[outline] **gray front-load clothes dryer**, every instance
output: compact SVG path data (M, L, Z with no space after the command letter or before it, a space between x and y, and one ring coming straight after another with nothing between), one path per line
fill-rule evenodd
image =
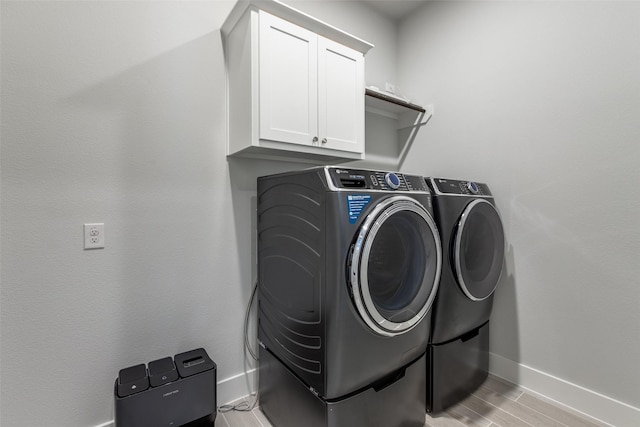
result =
M440 239L432 212L431 194L423 177L387 172L334 167L320 167L258 178L258 338L262 351L267 351L321 399L332 402L349 397L383 380L388 382L391 375L404 376L403 369L425 354L431 323L431 307L437 291L441 269L442 255Z
M460 180L437 178L429 178L427 181L433 193L434 213L442 241L443 257L442 273L438 294L434 303L432 325L427 355L428 371L427 410L436 413L464 399L486 379L488 373L489 353L489 323L493 302L493 295L502 273L504 259L505 241L502 221L496 208L493 196L486 184Z

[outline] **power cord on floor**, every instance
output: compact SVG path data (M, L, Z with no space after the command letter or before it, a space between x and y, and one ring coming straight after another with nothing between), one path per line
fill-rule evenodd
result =
M254 396L253 404L245 400L237 404L232 404L222 405L218 407L218 412L224 413L232 411L249 412L253 410L256 406L258 401L258 393L256 392Z

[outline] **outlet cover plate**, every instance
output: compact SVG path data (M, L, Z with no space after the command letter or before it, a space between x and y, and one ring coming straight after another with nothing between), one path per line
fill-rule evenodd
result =
M88 223L84 225L84 249L100 249L104 248L105 244L104 233L104 223Z

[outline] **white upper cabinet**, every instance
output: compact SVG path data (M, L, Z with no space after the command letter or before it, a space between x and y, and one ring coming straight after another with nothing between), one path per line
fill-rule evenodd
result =
M267 4L275 4L274 12L283 15L287 20L251 6L247 8L233 24L223 26L228 78L228 155L233 155L316 163L346 161L364 158L364 119L365 115L364 96L364 54L371 45L277 2L269 3L260 2L261 7ZM293 24L298 17L305 26Z
M314 33L264 12L259 12L260 33L259 38L259 106L260 138L275 141L306 145L311 145L314 138L318 139L318 36Z
M364 118L365 99L363 95L364 81L364 59L362 54L325 38L318 38L318 86L319 136L323 145L328 148L359 153L364 153Z

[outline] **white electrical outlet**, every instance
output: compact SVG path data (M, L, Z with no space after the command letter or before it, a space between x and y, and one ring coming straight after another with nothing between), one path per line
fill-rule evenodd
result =
M84 224L84 249L99 249L105 247L104 228L104 223L91 223L89 224Z

